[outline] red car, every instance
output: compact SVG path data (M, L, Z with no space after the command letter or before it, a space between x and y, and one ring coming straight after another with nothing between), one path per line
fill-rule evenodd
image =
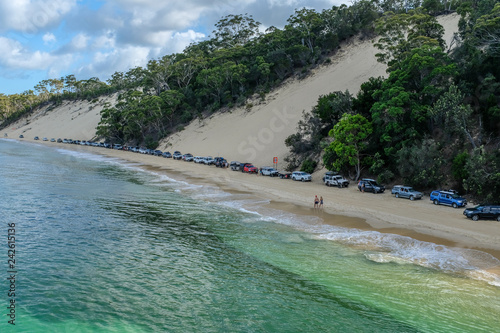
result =
M243 167L243 172L252 173L256 173L257 175L258 171L258 168L257 168L251 164L245 164L244 169Z

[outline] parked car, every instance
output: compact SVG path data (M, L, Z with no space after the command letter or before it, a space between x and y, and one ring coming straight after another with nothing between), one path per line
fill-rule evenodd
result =
M195 156L193 159L193 162L196 163L202 163L203 161L203 157L199 156Z
M45 137L44 136L43 141L48 141L48 139L49 138Z
M278 177L281 179L291 179L292 173L286 172L278 172Z
M241 163L237 161L232 161L231 160L230 165L231 170L235 171L239 171L240 169Z
M20 136L19 134L19 138L21 138L21 139L25 137L21 134Z
M193 155L189 153L184 155L183 156L183 160L187 162L192 162L194 159Z
M364 192L383 193L385 190L385 186L383 185L378 184L375 180L372 179L368 179L364 178L359 181L358 186L359 191Z
M172 158L172 154L169 152L163 152L162 156L165 158Z
M312 180L312 176L308 173L300 171L294 171L296 172L292 172L291 179L296 181L300 181L299 180L303 182L306 181L310 181Z
M328 186L336 186L340 188L347 187L348 187L350 182L342 176L332 172L328 172L324 175L323 180L325 185Z
M408 186L397 185L392 188L391 193L395 195L396 198L408 198L411 200L420 199L423 197L423 193L419 192Z
M64 141L60 138L58 138L57 141L57 143L61 143Z
M55 138L51 138L50 141L51 142L56 142Z
M208 156L204 158L204 164L209 165L214 164L215 161L214 161L213 157L209 156Z
M494 219L500 222L500 205L479 205L473 208L466 208L463 213L467 218L471 218L473 221L477 221L480 219Z
M253 173L258 174L258 168L249 163L244 165L243 172L249 173Z
M180 160L182 157L182 155L180 151L175 151L172 156L173 156L173 159L176 160Z
M436 191L431 192L430 199L433 203L437 205L439 204L451 206L454 208L463 207L467 205L467 201L466 199L461 197L457 194L453 192L436 190Z
M274 177L278 176L278 170L272 167L266 166L267 167L262 167L260 170L261 175L266 176Z
M39 138L40 137L36 136L35 135L34 140L39 140Z
M119 144L114 144L113 147L113 149L119 150L123 150L123 146Z
M154 150L153 155L156 156L162 156L163 152L160 150Z
M228 164L227 160L221 157L219 158L215 161L215 165L216 167L225 168L229 165Z

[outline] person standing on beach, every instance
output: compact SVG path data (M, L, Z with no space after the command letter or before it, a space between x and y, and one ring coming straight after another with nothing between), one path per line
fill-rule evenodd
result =
M319 200L317 196L318 195L315 195L314 204L314 208L318 208Z
M321 195L320 198L319 208L323 208L323 198Z

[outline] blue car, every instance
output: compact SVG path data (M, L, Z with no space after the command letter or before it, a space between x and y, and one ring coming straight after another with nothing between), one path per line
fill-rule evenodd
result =
M441 191L437 190L432 192L430 196L430 200L436 205L440 204L445 205L452 206L453 208L464 207L468 204L466 199L459 196L456 192L450 191Z

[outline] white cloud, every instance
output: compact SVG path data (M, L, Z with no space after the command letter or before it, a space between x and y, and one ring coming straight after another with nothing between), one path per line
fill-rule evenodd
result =
M45 44L49 44L56 41L56 36L52 33L45 33L42 38Z
M72 45L74 49L79 50L86 48L88 43L89 38L90 37L83 33L81 33L77 35L72 39L71 44Z
M22 46L22 44L14 40L0 36L0 65L11 70L48 70L54 68L62 69L69 65L71 61L71 57L65 56L54 56L47 52L36 51L31 52Z
M0 31L5 30L12 30L19 31L24 33L33 34L46 27L51 25L58 24L65 14L67 14L76 4L76 0L18 0L14 1L0 1Z

